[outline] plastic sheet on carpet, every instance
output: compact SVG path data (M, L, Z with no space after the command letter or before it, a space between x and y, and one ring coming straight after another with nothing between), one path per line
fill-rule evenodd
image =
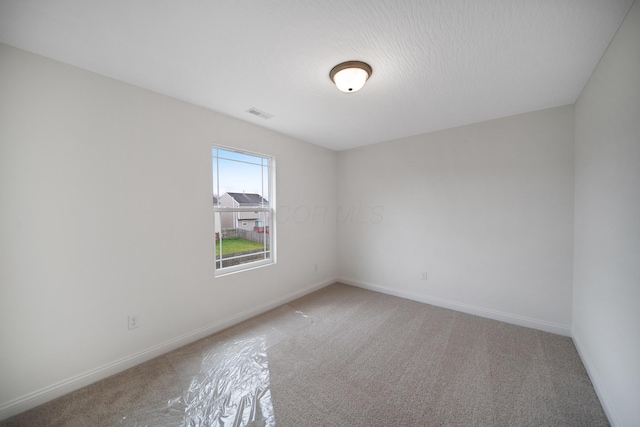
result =
M268 346L276 344L286 336L307 326L314 321L301 311L289 311L281 314L287 319L282 331L275 328L266 330L258 325L234 331L225 339L207 347L202 353L199 359L199 366L188 367L182 370L176 368L176 373L184 388L183 395L169 399L166 403L143 409L122 417L116 425L136 427L149 426L211 427L276 426L269 382L269 373L267 352Z

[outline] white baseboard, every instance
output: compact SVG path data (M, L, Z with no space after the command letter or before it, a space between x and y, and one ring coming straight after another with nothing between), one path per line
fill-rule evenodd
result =
M565 336L571 336L571 331L570 326L562 325L554 323L489 309L449 300L416 294L409 292L392 289L344 277L338 277L338 282L374 291L432 305L450 309L500 321Z
M591 381L594 388L607 417L612 427L617 427L621 425L616 416L613 407L604 390L596 370L591 361L585 352L578 334L577 335L574 328L572 331L572 337L574 344Z
M296 291L215 323L167 341L160 344L60 382L0 405L0 421L6 419L95 382L130 368L173 350L225 329L229 327L320 289L336 282L337 278L331 278Z

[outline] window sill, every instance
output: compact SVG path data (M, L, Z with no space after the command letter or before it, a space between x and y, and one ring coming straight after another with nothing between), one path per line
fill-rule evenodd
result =
M214 275L215 278L218 278L242 272L244 272L264 267L276 264L276 260L266 259L268 260L259 261L248 264L243 264L236 266L231 267L227 267L223 269L216 269Z

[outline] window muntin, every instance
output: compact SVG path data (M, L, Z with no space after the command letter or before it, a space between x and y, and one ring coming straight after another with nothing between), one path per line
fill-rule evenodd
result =
M273 157L214 145L212 150L213 168L213 182L214 202L214 226L217 232L216 243L215 275L219 276L256 267L275 263L275 228L274 224L275 196L274 182L275 164Z

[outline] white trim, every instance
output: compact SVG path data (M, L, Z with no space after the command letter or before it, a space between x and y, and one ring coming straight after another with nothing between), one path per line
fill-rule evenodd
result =
M517 325L565 336L571 336L571 331L570 326L563 325L513 314L471 305L435 297L421 295L409 292L397 290L367 283L360 281L344 277L339 277L338 282L378 292L441 307L496 320Z
M271 258L255 261L228 267L220 268L215 268L214 278L218 278L223 277L228 275L251 270L268 266L276 264ZM235 257L225 258L225 260L240 258L244 256L254 255L252 254L248 254ZM268 253L271 251L266 251L262 252L256 252L256 254L264 253ZM215 260L217 264L220 260Z
M572 328L572 338L575 346L590 379L611 426L616 427L621 426L617 418L613 407L610 400L608 399L604 389L594 366L587 355L584 351L579 337L574 328Z
M236 315L221 320L215 323L180 336L144 350L54 384L0 405L0 421L6 419L95 382L135 366L178 348L223 330L238 323L258 315L337 282L337 278L331 278L290 293L284 296L244 311Z
M253 156L258 157L269 158L273 158L273 155L267 154L246 149L228 146L222 144L214 143L211 148L214 149L221 149L225 151L235 152L235 153ZM231 160L236 161L238 160L232 159L228 159ZM261 164L256 164L259 165Z

